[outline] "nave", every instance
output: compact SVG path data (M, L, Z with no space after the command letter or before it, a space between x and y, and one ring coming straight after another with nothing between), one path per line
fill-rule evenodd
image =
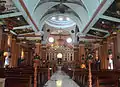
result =
M0 0L0 87L31 87L56 86L57 83L62 87L69 85L75 87L79 85L81 87L120 87L120 26L120 0ZM62 65L63 65L62 70L56 71L56 67ZM53 83L55 84L51 83L51 79ZM76 86L75 82L78 84Z
M58 70L51 76L50 80L48 80L44 86L45 87L80 87L80 86L76 84L77 83L73 81L70 77L71 76L69 76L64 72L61 70L61 66L58 66Z

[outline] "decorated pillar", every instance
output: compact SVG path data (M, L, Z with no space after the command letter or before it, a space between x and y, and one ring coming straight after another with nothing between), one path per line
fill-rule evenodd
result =
M40 64L40 58L37 54L34 58L34 87L37 87L37 80L38 72L37 74L38 70L37 72L38 67Z
M92 87L92 74L91 69L91 65L93 58L93 54L89 53L88 52L86 60L88 63L88 87Z
M99 82L99 80L97 76L96 78L96 87L100 87Z
M91 62L93 61L89 60L88 61L88 68L89 72L88 75L89 87L92 87L92 79L91 66Z

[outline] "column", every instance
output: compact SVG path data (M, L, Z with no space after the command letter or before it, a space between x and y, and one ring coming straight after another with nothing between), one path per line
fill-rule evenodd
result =
M79 67L80 66L79 59L79 45L74 45L74 56L75 66Z
M114 58L115 56L114 61L114 65L115 69L120 69L120 33L118 33L116 37L115 39L114 37L114 48L115 53L114 56L115 54Z
M32 48L29 48L28 53L28 65L32 65L33 59L34 57Z
M88 64L89 74L88 72L89 76L88 74L89 87L92 87L92 79L91 66L91 62L93 61L89 60L88 59Z
M2 34L1 46L1 50L5 51L3 52L7 51L7 45L8 47L7 42L8 36L6 34ZM5 62L5 58L6 57L2 56L1 63L1 67L3 67Z
M2 30L3 29L0 29L0 49L1 49L2 37L2 33L3 35Z
M118 48L117 41L117 36L113 36L112 41L112 55L113 59L112 57L113 61L113 66L115 70L117 67L117 63L116 62L118 61L117 56L117 46Z
M75 61L79 61L79 45L74 45L74 59Z
M108 56L107 43L107 41L104 41L102 45L99 47L99 51L101 63L101 69L108 69L108 59L107 61Z
M46 60L47 56L46 58L46 52L47 54L46 49L46 45L42 45L41 48L41 56L42 60Z
M120 55L120 44L119 46L120 42L120 33L118 33L117 36L117 46L118 46L117 50L119 57Z
M4 67L11 67L11 62L12 64L11 57L11 48L12 36L13 35L9 34L6 36L8 37L7 40L7 46L5 52L8 54L6 55L5 56L5 62Z
M2 41L2 29L0 29L0 54L1 52L0 57L0 67L1 69L4 61L2 57L2 55L3 49L1 48L2 46L1 47Z
M20 57L20 44L17 44L16 39L14 38L12 38L11 49L11 65L12 67L16 67L18 62L18 58Z
M99 80L97 76L96 78L96 87L100 87L99 82Z
M16 57L17 53L16 55L17 51L18 48L16 46L16 41L13 37L11 47L11 61L10 66L14 67L15 65L16 67L17 58Z
M20 57L20 51L21 53L20 48L20 44L16 42L16 59L15 66L18 66L18 60Z
M80 63L84 62L83 61L82 56L84 55L85 57L85 50L84 46L85 48L84 44L80 44L79 47L79 55Z
M41 45L40 43L36 43L35 46L36 46L35 50L35 54L38 54L40 57L40 53Z
M8 36L6 34L2 34L2 35L1 48L2 50L6 51L8 46L7 42Z

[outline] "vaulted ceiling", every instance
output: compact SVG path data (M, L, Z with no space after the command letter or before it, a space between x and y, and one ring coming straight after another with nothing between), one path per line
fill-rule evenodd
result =
M62 29L69 32L72 36L72 37L76 38L79 37L79 41L81 40L99 38L97 39L102 39L107 37L108 36L113 32L119 29L119 27L120 19L119 21L120 15L120 1L118 0L71 0L0 0L1 3L0 4L1 7L0 12L0 24L3 30L7 28L13 29L9 31L18 37L27 37L35 39L37 36L37 39L41 39L40 37L45 35L46 33L44 32L48 29L53 29L52 31L55 29ZM61 23L59 19L57 20L52 20L51 21L52 17L60 18L59 17L67 18L71 19L69 21L63 20L62 22L64 23ZM73 30L76 33L72 33ZM77 29L77 33L76 31Z

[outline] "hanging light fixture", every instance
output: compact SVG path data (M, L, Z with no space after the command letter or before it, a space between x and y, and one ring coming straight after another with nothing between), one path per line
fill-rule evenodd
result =
M57 58L62 58L63 54L62 56L62 53L58 53L57 56Z
M49 37L48 41L51 43L55 42L54 41L54 38L53 37Z
M70 37L66 39L67 43L71 43L72 41L72 37L71 39Z
M63 21L63 17L61 15L58 20L61 21Z

